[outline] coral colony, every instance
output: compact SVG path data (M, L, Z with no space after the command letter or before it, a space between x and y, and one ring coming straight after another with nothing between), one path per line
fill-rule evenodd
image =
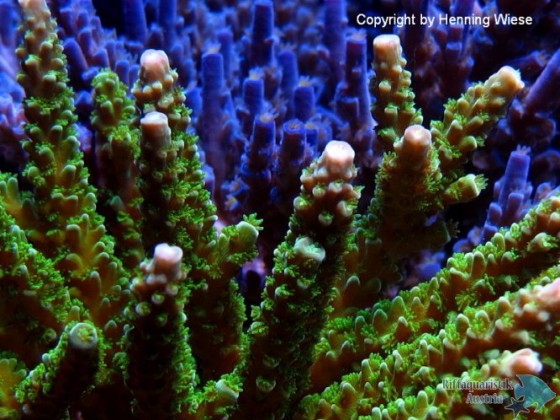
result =
M536 419L560 419L560 145L560 1L392 0L377 2L323 1L49 0L0 0L0 419L493 419L528 415Z

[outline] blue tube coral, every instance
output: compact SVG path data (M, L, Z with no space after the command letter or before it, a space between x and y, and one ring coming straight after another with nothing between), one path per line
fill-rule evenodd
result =
M560 418L560 211L559 60L560 6L554 1L527 2L454 0L443 2L416 0L363 3L340 0L315 1L53 0L0 0L0 418L297 419L508 418L523 410L538 420ZM519 390L526 377L540 386L539 398ZM431 25L402 24L401 18L433 18ZM489 383L510 385L491 390L479 388ZM503 24L506 13L518 23Z

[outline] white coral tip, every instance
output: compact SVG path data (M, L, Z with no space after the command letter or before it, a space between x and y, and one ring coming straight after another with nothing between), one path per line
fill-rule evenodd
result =
M400 47L400 38L396 35L386 34L384 35L380 35L374 38L373 42L374 50L377 52L379 49L384 50L390 49L392 50Z
M520 77L519 72L512 68L513 67L505 66L500 68L496 75L501 84L509 91L517 92L521 90L524 86L524 84Z
M160 112L154 111L152 111L148 113L141 119L141 125L159 126L163 125L167 126L168 124L168 119L166 115Z
M168 144L170 136L170 129L168 125L168 118L165 114L155 111L151 111L144 116L140 121L143 134L145 134L145 138L149 139L157 143L161 146Z
M322 162L330 174L345 176L352 167L355 153L351 146L347 142L333 140L327 144L322 155Z
M171 246L165 243L164 244L160 244L155 247L153 262L154 266L153 271L155 275L162 274L166 276L168 280L175 280L179 278L183 253L182 249L176 246Z

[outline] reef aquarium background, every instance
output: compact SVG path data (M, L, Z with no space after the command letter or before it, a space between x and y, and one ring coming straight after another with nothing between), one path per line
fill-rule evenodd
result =
M115 419L560 419L560 411L560 4L559 0L230 1L144 0L0 0L0 419L92 420Z

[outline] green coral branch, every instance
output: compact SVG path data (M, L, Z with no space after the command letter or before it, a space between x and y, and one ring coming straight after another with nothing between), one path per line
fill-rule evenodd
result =
M19 405L15 397L14 392L16 387L25 377L27 373L20 362L9 354L2 352L0 355L0 418L10 420L18 418Z
M280 417L286 416L291 410L290 402L302 394L309 384L308 370L312 363L312 348L327 317L326 310L332 295L331 289L340 273L341 259L346 252L353 215L360 192L350 183L357 174L353 164L354 152L347 143L332 141L326 147L321 157L303 172L301 193L294 203L295 210L285 240L275 251L275 263L272 275L267 279L261 305L253 311L253 323L248 331L250 341L247 357L242 371L243 385L235 418L246 418L251 415L262 418L272 413Z
M399 38L395 35L383 35L375 38L373 45L373 61L372 66L376 76L370 80L370 91L376 102L372 106L372 115L377 123L376 130L378 140L387 151L392 151L394 145L404 134L407 127L422 124L422 116L420 111L415 108L414 101L414 93L410 87L411 83L411 73L405 69L406 61L403 56Z
M23 44L17 49L16 54L21 61L21 71L16 78L27 94L24 103L25 115L28 121L24 128L28 138L23 143L23 147L29 156L29 161L24 171L24 175L34 188L34 209L47 223L43 226L37 226L36 230L47 232L51 230L57 231L43 238L42 251L52 251L52 244L59 246L64 242L64 228L69 219L85 213L93 215L96 191L87 183L88 171L84 166L74 126L76 120L71 89L67 86L68 78L62 46L56 34L56 26L45 3L41 1L22 2L23 24L21 29L23 33Z
M216 210L204 185L204 175L198 156L195 135L185 131L190 121L190 112L184 105L185 96L177 85L177 73L170 68L167 56L162 51L148 50L142 54L139 78L132 91L139 106L143 109L145 114L141 121L142 135L139 165L141 177L141 189L144 200L143 209L145 220L143 235L146 248L161 242L177 244L185 253L184 264L191 280L188 286L192 304L187 306L187 321L191 334L190 343L193 353L199 362L199 370L203 380L216 379L222 374L231 371L241 356L241 326L245 318L244 306L234 281L235 274L241 265L255 256L259 222L252 216L234 227L225 227L218 236L214 227L217 218Z
M509 67L503 67L489 78L485 83L474 84L457 100L451 100L445 105L443 121L432 121L431 128L433 139L438 151L441 169L448 183L454 182L462 172L463 165L467 162L469 153L484 145L485 137L493 126L504 114L511 101L524 85L516 71Z
M177 247L171 247L166 244L161 244L156 247L153 259L148 263L142 264L143 278L134 280L131 288L135 298L128 309L130 324L127 328L125 349L129 360L125 380L134 398L132 413L139 418L171 418L186 408L187 397L193 394L195 383L195 364L187 344L188 332L185 326L185 316L183 309L186 300L185 291L178 285L184 278L181 268L182 251Z
M16 392L16 397L22 406L22 418L62 418L66 413L66 407L77 402L83 392L94 385L95 377L100 359L100 345L97 332L95 327L86 323L69 323L55 348L42 356L43 362L34 368L18 386Z
M317 347L315 362L311 369L311 376L314 390L320 390L336 379L337 373L350 371L352 365L358 363L372 353L386 354L401 342L409 342L419 334L436 332L445 326L447 315L452 312L460 312L471 306L478 306L524 286L544 269L554 265L560 257L560 197L556 196L543 201L526 215L522 221L494 235L490 241L475 248L471 253L455 255L448 260L447 266L428 282L420 284L409 291L403 291L392 301L384 300L376 303L371 310L359 312L356 316L334 319L327 324Z
M4 206L0 205L0 287L3 292L0 296L0 341L5 342L4 349L13 352L27 365L32 365L56 340L66 323L80 318L83 314L82 303L72 298L62 276L52 263L28 243L24 233L17 225L12 217L8 215ZM28 337L35 337L34 341L29 341Z
M387 149L377 173L375 191L366 215L358 221L356 260L365 261L352 270L358 275L349 285L348 292L341 290L340 300L351 306L365 307L365 302L374 299L390 285L402 279L402 261L426 249L439 249L448 242L455 233L454 222L443 220L443 212L451 205L470 201L478 196L486 184L483 177L464 173L463 165L468 161L469 154L482 144L490 129L505 112L510 102L523 85L517 72L507 66L501 69L484 83L474 85L458 100L449 102L445 108L443 122L432 121L430 132L419 125L422 116L414 107L414 96L410 88L410 74L403 67L406 63L403 57L398 36L384 35L374 39L374 69L377 75L370 87L378 99L372 113L379 120L378 139Z
M142 132L140 170L142 177L141 189L144 199L145 230L143 235L146 246L155 242L167 241L177 244L185 252L184 265L191 281L184 286L189 288L193 303L187 307L187 321L191 331L191 345L193 352L200 361L200 368L204 379L214 379L231 369L232 364L239 360L240 329L231 330L221 328L243 324L244 312L240 298L233 284L231 261L229 269L221 271L223 259L220 255L229 251L231 237L239 236L237 229L226 230L223 235L217 237L213 224L216 219L215 210L210 201L208 192L205 188L193 136L185 134L186 139L180 139L184 134L176 133L178 137L173 138L166 115L153 110L141 120ZM252 255L258 231L249 224L245 223L239 226L239 231L254 232L245 236L246 241L235 265L237 268Z
M92 82L94 90L93 97L95 108L92 115L91 124L95 130L96 154L98 165L96 176L101 197L99 212L105 216L105 223L118 244L122 244L115 251L126 269L135 269L144 257L144 249L141 235L143 219L141 209L143 199L136 181L138 177L138 170L135 163L140 154L139 139L139 130L136 125L137 117L134 102L126 96L126 87L111 70L105 70L98 73Z
M248 217L236 225L223 228L207 257L208 264L213 268L204 285L191 288L190 292L192 301L197 303L187 307L189 315L188 323L191 333L190 343L199 363L199 371L202 379L217 379L222 375L232 371L242 358L243 348L243 341L242 326L245 319L245 307L234 278L241 265L256 256L256 250L255 245L260 227L260 222L253 217Z
M450 311L441 330L430 328L433 332L421 327L416 331L411 342L396 330L397 339L391 343L383 342L383 351L371 354L362 361L358 372L343 376L340 382L331 385L319 396L308 396L301 402L300 418L350 418L358 415L371 415L375 418L386 408L390 414L386 418L400 418L397 413L390 413L401 405L395 400L408 399L408 416L423 417L438 408L437 398L421 405L414 397L424 399L421 395L423 389L436 389L441 383L460 377L461 381L516 380L516 374L540 374L543 367L542 361L553 358L560 348L554 337L560 333L560 324L557 311L560 306L560 266L556 266L535 277L526 287L479 306L470 306L461 311ZM466 393L455 393L454 397L444 405L449 413L459 408L461 413L475 415L482 407L468 406ZM355 326L365 326L366 320L360 315L355 321ZM399 316L399 324L406 323L404 313ZM379 325L375 325L370 335L379 330ZM414 409L410 410L410 404L414 400ZM517 350L513 352L504 349Z
M440 197L441 191L436 187L441 180L438 161L429 131L420 126L411 126L406 129L402 138L394 144L394 152L386 153L376 178L375 195L371 202L367 216L367 230L375 232L382 243L383 251L387 259L397 262L423 249L438 249L449 241L453 231L452 226L439 220L429 224L429 219L443 209Z
M170 68L168 59L164 51L148 50L142 54L139 78L132 91L138 105L144 112L141 122L142 134L142 151L139 163L141 178L141 190L144 197L143 211L146 219L143 234L146 239L145 245L148 249L159 243L166 242L176 244L184 250L186 257L185 263L193 270L205 269L196 265L191 256L204 251L204 247L216 237L213 225L216 220L216 211L210 199L210 194L204 187L204 174L198 157L195 134L185 132L190 120L189 111L184 104L185 96L177 84L177 72Z
M23 42L16 52L21 61L21 71L18 75L18 82L24 87L27 97L23 105L28 122L25 129L28 139L24 140L23 147L30 157L23 174L33 188L33 197L27 202L36 215L35 224L25 223L26 235L36 249L52 260L56 269L60 271L68 285L76 290L74 295L81 298L89 309L91 317L100 325L107 323L116 313L111 310L119 308L122 297L120 292L127 284L126 275L119 260L112 256L113 240L106 235L102 217L96 213L96 190L88 181L88 171L84 163L75 134L75 117L72 91L67 85L66 59L56 33L54 21L44 0L21 1L24 19L22 24Z
M483 143L485 135L521 85L515 72L504 68L483 85L472 86L463 98L447 104L443 123L433 122L431 132L423 128L397 38L389 36L374 42L376 81L370 87L378 98L372 110L379 124L377 135L386 151L376 181L376 190L367 214L356 223L353 219L361 189L351 185L356 175L352 151L346 143L329 142L321 158L304 171L285 241L275 251L273 273L267 278L261 306L253 309L253 322L246 334L243 330L244 304L234 279L242 263L255 257L260 221L250 215L236 225L216 229L217 214L206 189L194 135L187 131L190 111L184 106L185 97L164 52L150 50L141 55L140 78L131 91L142 114L137 118L133 102L116 76L105 70L94 81L96 110L92 118L101 170L90 180L75 138L73 94L67 85L66 60L45 0L22 0L25 33L18 54L23 66L18 79L26 91L27 138L23 144L30 158L23 175L33 191L20 191L16 177L0 175L0 339L5 342L0 361L0 416L57 417L113 413L117 417L166 418L362 418L440 417L494 414L487 405L466 406L462 393L442 388L440 381L452 377L481 380L544 369L543 376L560 392L555 354L558 350L558 306L560 241L560 197L546 199L523 219L468 254L456 254L433 279L391 299L378 301L387 286L400 280L403 260L421 249L439 247L453 232L453 226L442 221L446 207L473 199L484 185L483 179L462 170L470 152ZM559 404L549 404L544 415L558 417ZM155 247L154 258L136 266ZM27 375L21 361L32 369Z

